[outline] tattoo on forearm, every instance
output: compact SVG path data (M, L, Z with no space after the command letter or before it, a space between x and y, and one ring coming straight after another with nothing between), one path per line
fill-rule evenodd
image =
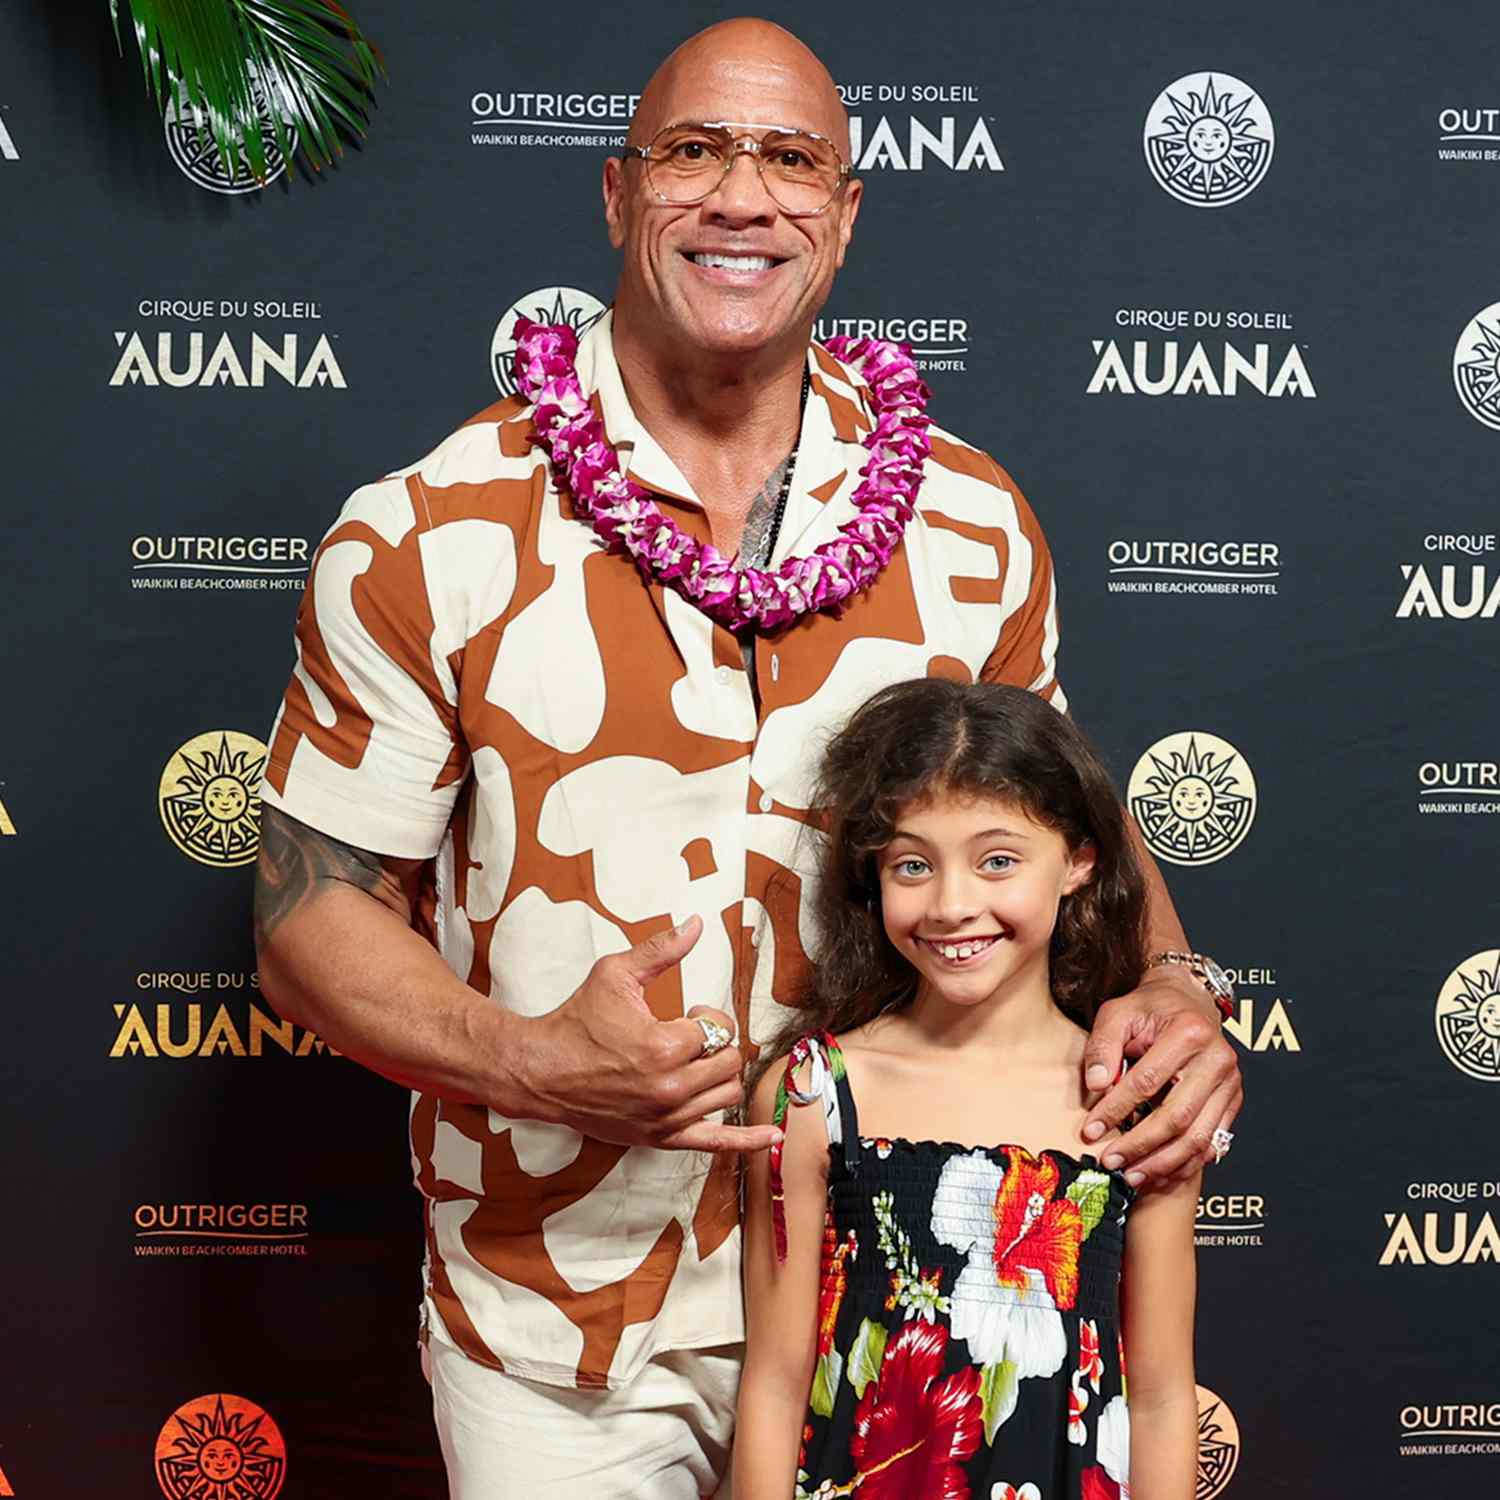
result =
M746 515L739 552L742 560L754 566L765 566L769 560L766 554L777 503L788 467L794 456L795 450L776 466L764 482L751 503Z
M331 838L263 804L261 813L260 844L255 887L255 926L257 942L264 942L290 913L310 898L320 881L344 882L366 892L374 890L384 877L380 856Z

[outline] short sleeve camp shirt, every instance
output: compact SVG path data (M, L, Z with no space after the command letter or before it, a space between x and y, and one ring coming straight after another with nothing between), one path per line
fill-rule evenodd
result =
M1014 484L989 456L936 429L915 516L884 574L839 616L816 614L753 641L757 697L737 638L603 545L560 490L519 397L483 410L417 464L355 491L319 548L298 616L295 665L275 727L263 796L268 804L340 841L389 856L430 861L416 921L455 973L496 1004L535 1017L567 1000L594 964L697 912L705 931L690 955L648 987L648 1004L663 1019L699 1002L734 1010L752 1042L774 1029L814 946L803 888L817 849L804 830L816 753L830 730L882 685L927 674L1011 682L1066 707L1054 670L1057 630L1052 564L1037 522ZM426 1335L447 1338L480 1363L553 1384L615 1388L659 1350L732 1344L743 1337L734 1162L596 1141L568 1129L415 1093L410 1128L416 1182L426 1201ZM850 519L871 420L867 391L855 374L814 343L799 453L773 564L826 542ZM615 360L608 315L583 337L577 367L628 470L686 530L707 541L708 522L687 481L633 416Z

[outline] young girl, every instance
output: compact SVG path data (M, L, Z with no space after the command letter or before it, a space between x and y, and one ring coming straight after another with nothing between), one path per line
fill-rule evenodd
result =
M1118 1500L1192 1500L1197 1430L1192 1348L1196 1179L1142 1195L1075 1147L1089 1103L1080 1080L1086 1029L1099 1002L1135 987L1143 966L1145 889L1108 776L1072 723L1030 692L935 679L896 684L870 699L826 750L818 803L829 821L818 897L821 940L812 1003L762 1055L753 1073L752 1120L785 1122L785 1146L754 1160L747 1177L745 1267L749 1333L734 1449L734 1500Z

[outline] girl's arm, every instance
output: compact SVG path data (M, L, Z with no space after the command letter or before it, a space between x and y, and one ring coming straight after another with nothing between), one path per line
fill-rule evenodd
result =
M1183 1181L1141 1194L1128 1215L1123 1273L1122 1314L1130 1425L1130 1487L1132 1500L1194 1500L1196 1478L1198 1430L1193 1348L1195 1290L1194 1225L1202 1171Z
M777 1264L772 1227L769 1152L749 1156L745 1174L744 1271L747 1323L746 1359L740 1387L733 1454L733 1492L736 1500L791 1500L815 1361L821 1252L827 1199L827 1138L822 1109L816 1104L790 1107L786 1121L782 1170L788 1249L786 1264ZM781 1066L774 1067L758 1082L750 1104L750 1123L770 1123Z

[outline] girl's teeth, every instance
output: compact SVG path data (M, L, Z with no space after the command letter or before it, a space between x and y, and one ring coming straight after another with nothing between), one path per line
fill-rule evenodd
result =
M981 941L953 946L935 945L943 956L951 960L961 960L972 956L987 946L986 942Z

